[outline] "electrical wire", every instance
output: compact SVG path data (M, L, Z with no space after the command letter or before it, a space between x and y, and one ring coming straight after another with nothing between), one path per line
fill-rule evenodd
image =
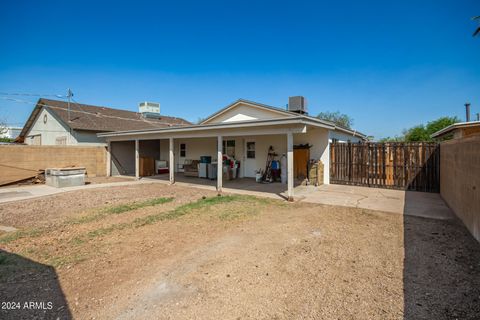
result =
M65 111L66 109L67 108L50 105L43 103L37 103L30 101L19 99L14 98L2 97L0 95L0 98L5 100L22 103L29 104L29 105L34 104L40 106L61 110ZM116 119L122 120L135 121L154 124L158 124L158 122L156 121L150 121L147 119L143 119L145 118L139 119L125 118L117 116L113 116L104 114L100 114L101 117ZM71 112L83 113L84 114L95 116L100 116L97 114L92 112L88 112L83 110L71 110ZM75 101L76 105L80 105L79 103ZM175 117L170 117L170 118L174 119L178 119ZM123 110L126 111L128 110Z
M20 96L31 96L40 97L47 96L52 97L63 98L66 96L55 94L41 94L23 93L14 93L0 92L0 95Z

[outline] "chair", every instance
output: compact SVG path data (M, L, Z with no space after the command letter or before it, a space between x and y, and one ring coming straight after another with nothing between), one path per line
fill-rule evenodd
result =
M199 164L199 160L185 160L185 162L183 166L184 170L184 176L197 177L198 177L198 173L199 169L198 168Z

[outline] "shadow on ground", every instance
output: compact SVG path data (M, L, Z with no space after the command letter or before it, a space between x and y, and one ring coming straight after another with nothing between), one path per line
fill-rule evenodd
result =
M0 250L0 319L72 319L71 313L54 268L25 258L19 255Z
M460 220L456 218L446 219L436 219L412 216L404 214L404 239L405 255L403 276L404 282L404 319L479 319L480 315L480 244L474 239ZM405 198L405 208L418 207L417 198L413 192L407 192Z

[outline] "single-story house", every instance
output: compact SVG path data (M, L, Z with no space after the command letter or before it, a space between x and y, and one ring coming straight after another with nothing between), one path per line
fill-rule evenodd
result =
M480 135L480 121L472 121L466 122L456 123L442 129L432 134L431 137L435 139L444 140L453 139L457 139L474 135Z
M37 103L20 133L16 141L32 145L105 145L105 139L96 135L97 133L130 130L159 129L192 124L184 119L160 115L160 105L155 103L143 102L139 104L139 112L130 111L99 106L90 105L40 98Z
M174 184L175 174L186 170L185 166L204 157L211 157L214 163L226 157L234 159L239 162L238 177L254 178L259 170L266 168L270 146L278 158L285 154L287 168L288 196L292 199L295 174L294 169L307 167L310 161L321 162L324 167L322 180L324 184L329 184L329 145L331 141L360 142L366 140L366 136L357 131L337 126L333 123L309 116L306 112L304 97L290 97L287 110L251 101L240 99L222 109L203 120L200 124L135 130L127 130L105 133L97 133L98 137L106 140L108 147L107 171L109 175L134 175L140 177L141 158L150 157L159 161L168 169L170 182ZM222 187L223 166L216 165L217 190L221 191Z

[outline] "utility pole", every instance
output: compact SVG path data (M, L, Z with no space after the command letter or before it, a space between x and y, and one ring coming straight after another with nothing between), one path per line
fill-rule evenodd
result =
M70 111L70 107L71 97L73 97L73 93L69 87L67 91L68 105L68 122L72 121L71 120Z

